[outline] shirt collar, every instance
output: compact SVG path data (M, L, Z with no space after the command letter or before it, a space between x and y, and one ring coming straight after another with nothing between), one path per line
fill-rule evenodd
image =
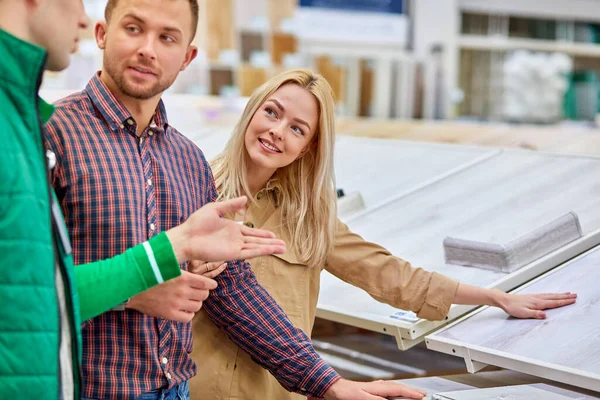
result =
M113 130L120 128L127 128L135 122L127 109L114 95L100 78L100 72L98 72L91 79L85 89L86 94L88 95L94 105ZM163 128L166 134L168 128L168 120L165 106L162 98L158 105L154 116L153 121L157 126Z

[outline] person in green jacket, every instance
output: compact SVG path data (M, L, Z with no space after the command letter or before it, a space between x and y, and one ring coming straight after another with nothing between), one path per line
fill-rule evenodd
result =
M285 244L269 232L249 228L221 217L245 209L246 199L242 197L228 202L209 204L192 214L186 222L141 244L114 258L80 266L74 270L69 239L55 195L48 182L48 169L53 163L45 157L41 128L52 114L54 108L39 98L38 93L44 70L60 71L68 66L70 53L75 50L80 29L86 28L89 22L81 0L0 0L0 177L0 339L0 399L79 399L80 374L78 369L81 351L80 322L100 314L151 287L170 279L184 279L197 290L195 300L186 310L192 312L198 311L209 291L217 286L213 280L180 270L180 264L191 259L211 261L241 259L285 252Z

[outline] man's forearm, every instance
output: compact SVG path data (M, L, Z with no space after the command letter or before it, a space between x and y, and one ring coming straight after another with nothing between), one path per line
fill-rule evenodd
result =
M322 398L325 393L340 377L332 368L323 361L313 348L310 338L301 330L293 326L287 316L268 293L258 284L249 266L238 261L230 264L227 269L216 278L219 285L204 303L203 308L216 325L227 333L231 340L250 355L254 361L271 372L284 388L290 391Z

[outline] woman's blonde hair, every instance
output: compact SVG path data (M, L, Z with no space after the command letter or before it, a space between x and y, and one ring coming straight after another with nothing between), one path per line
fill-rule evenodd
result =
M325 78L307 69L295 69L280 74L272 78L254 92L244 110L224 151L211 163L220 200L228 199L243 195L252 198L246 179L246 171L248 156L245 144L245 133L255 113L274 92L284 85L293 84L298 85L311 93L317 101L319 110L318 125L308 151L301 157L290 164L277 170L267 185L267 189L273 189L283 216L282 226L291 241L288 245L294 248L299 258L310 266L323 266L328 252L333 245L337 213L334 170L334 106L333 91Z

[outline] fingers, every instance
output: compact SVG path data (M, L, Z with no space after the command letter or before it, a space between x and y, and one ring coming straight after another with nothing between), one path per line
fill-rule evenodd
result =
M225 269L226 263L222 261L216 262L206 262L198 260L193 260L188 262L188 271L195 274L201 275L208 278L213 278L219 274Z
M188 271L195 274L203 274L204 266L206 264L204 261L198 260L192 260L188 262Z
M212 279L206 277L201 275L191 273L186 271L182 271L182 276L185 276L187 280L186 283L191 287L195 289L206 290L213 290L217 288L217 282Z
M284 246L286 245L284 241L280 239L272 238L263 238L247 236L244 239L245 244L250 245L250 244L263 245L267 245Z
M220 274L225 270L227 266L227 262L221 263L215 262L217 263L206 263L208 272L202 273L202 276L212 279L213 279Z
M286 250L285 246L260 246L256 247L252 247L244 249L241 251L239 259L244 260L252 259L258 257L274 254L283 254Z
M358 397L358 394L355 398L354 396L353 399L362 400L388 400L384 397L380 397L380 396L373 395L367 392L362 392L364 393L360 393L360 397Z
M577 294L568 292L566 293L549 293L534 295L538 298L540 298L544 300L553 300L568 299L577 298Z
M253 228L248 227L244 225L241 225L241 231L243 235L247 238L253 237L260 238L274 238L276 237L274 233L270 231L261 229Z
M177 310L179 311L175 311L166 319L168 319L179 322L186 323L191 321L195 315L195 313L194 312L190 312L183 310Z
M522 306L509 311L509 315L517 318L524 319L545 319L547 314L543 311L538 309L526 307Z
M541 309L552 309L561 307L573 304L576 302L576 298L567 298L569 299L557 300L545 300L541 302Z
M188 294L184 309L191 312L195 312L199 310L202 304L196 304L201 303L209 297L210 291L205 289L192 289Z
M247 202L247 197L243 196L240 197L221 202L213 203L215 208L220 214L222 216L229 213L237 213L243 211L245 206Z
M369 385L373 385L373 390L369 389L364 389L368 392L375 395L386 397L398 397L414 399L421 399L426 396L426 392L419 389L403 385L398 383L392 382L373 382Z

